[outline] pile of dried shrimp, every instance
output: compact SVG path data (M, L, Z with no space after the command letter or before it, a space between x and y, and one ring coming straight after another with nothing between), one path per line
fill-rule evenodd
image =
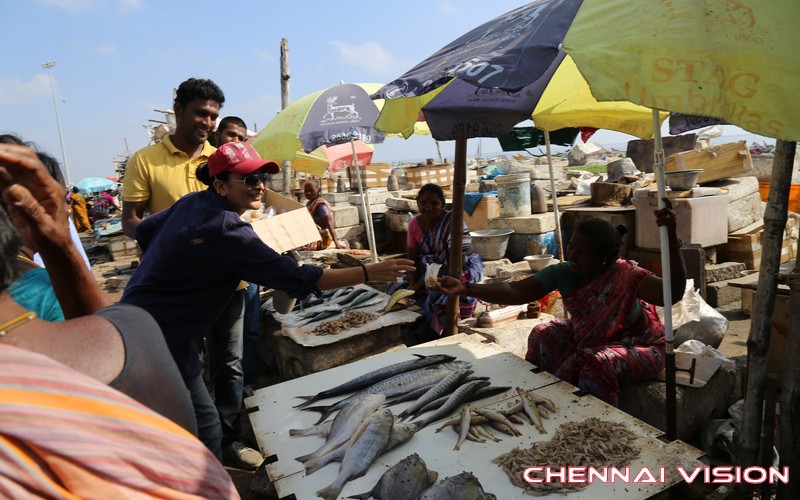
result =
M349 311L339 319L329 321L322 323L315 328L311 333L318 335L334 335L347 330L361 326L377 319L380 315L373 313L368 313L360 311Z
M567 422L560 425L552 439L547 442L538 442L528 449L515 448L510 452L499 456L492 461L505 471L513 484L524 489L526 493L536 496L542 496L557 492L564 494L585 489L587 485L583 483L566 484L557 481L528 484L523 478L523 473L527 467L536 466L558 468L562 466L613 467L621 468L629 464L631 460L639 456L641 449L633 444L637 436L623 424L603 421L593 417L580 422ZM530 475L545 478L544 473Z

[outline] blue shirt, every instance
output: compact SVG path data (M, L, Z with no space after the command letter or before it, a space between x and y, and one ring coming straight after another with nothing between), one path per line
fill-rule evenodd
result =
M174 358L184 376L196 376L202 369L197 342L208 332L232 297L239 281L246 281L285 291L291 296L301 298L317 291L316 284L323 270L315 266L298 266L292 258L280 255L268 246L256 235L251 226L230 209L225 199L212 190L186 195L170 207L143 220L137 228L136 237L144 253L140 264L125 289L121 302L138 306L148 311L159 324Z

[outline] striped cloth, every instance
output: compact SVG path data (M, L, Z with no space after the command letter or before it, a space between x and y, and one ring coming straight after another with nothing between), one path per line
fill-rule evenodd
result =
M0 343L0 498L116 499L143 498L181 499L198 498L239 498L226 471L202 443L182 428L119 392L44 356Z

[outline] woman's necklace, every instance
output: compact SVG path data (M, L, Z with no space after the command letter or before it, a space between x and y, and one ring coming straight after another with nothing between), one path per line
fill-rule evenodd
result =
M36 312L31 311L27 311L19 316L11 320L4 323L0 324L0 337L4 336L8 332L32 320L37 316Z

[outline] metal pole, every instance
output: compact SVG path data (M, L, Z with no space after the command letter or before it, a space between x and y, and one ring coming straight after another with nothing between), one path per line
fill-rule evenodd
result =
M549 171L551 191L551 195L553 203L553 210L555 219L557 250L557 258L563 262L566 257L563 250L563 243L561 229L560 216L557 197L557 190L554 177L554 173L549 132L545 130L544 134Z
M57 64L53 61L45 61L41 66L49 71L51 90L54 106L58 132L60 142L64 172L66 179L67 186L72 185L69 172L68 163L63 136L57 99L52 68Z
M378 259L371 210L369 203L368 189L365 194L358 159L353 138L350 142L353 155L353 167L356 171L356 175L358 186L360 196L365 215L365 225L367 233L367 238L370 249L370 259L371 263L377 263Z

